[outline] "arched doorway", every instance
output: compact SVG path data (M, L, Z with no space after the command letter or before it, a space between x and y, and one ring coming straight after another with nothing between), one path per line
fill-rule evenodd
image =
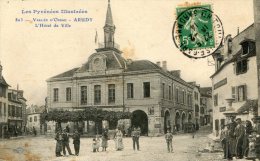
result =
M167 110L164 115L164 133L167 133L167 129L169 129L171 131L170 115L169 111Z
M184 125L186 117L186 115L183 111L182 116L182 130L184 130Z
M189 113L188 118L188 122L192 122L192 118L191 113Z
M175 122L176 130L179 131L180 129L180 116L179 112L176 112Z
M137 110L132 113L132 117L131 121L132 127L140 127L141 129L141 134L144 135L148 135L148 117L146 113L144 111L140 110Z

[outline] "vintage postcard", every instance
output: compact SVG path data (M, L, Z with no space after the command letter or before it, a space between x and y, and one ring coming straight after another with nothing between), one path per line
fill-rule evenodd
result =
M260 88L260 1L256 0L122 0L0 0L0 161L171 161L211 161L234 160L260 160L260 112L259 108Z

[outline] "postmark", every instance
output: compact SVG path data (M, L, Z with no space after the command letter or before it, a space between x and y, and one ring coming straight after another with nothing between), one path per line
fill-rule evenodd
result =
M213 53L220 47L224 37L224 32L222 23L218 16L213 13L210 5L196 5L198 6L180 7L176 8L176 14L177 18L174 23L172 34L174 43L179 50L185 55L191 58L201 58L209 56Z

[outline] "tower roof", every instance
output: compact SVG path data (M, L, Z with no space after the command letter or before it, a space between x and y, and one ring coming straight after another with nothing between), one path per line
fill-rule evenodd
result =
M105 25L112 26L114 26L113 22L112 13L110 5L110 0L108 0L108 5L107 9L106 20Z

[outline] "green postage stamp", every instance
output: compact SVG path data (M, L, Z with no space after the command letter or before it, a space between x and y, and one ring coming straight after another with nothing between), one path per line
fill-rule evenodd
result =
M220 20L212 11L211 5L195 5L197 6L179 7L176 8L176 14L177 18L174 24L173 31L173 39L175 44L179 49L182 52L189 57L196 58L200 58L205 57L211 54L218 49L223 39L224 33L222 24Z

